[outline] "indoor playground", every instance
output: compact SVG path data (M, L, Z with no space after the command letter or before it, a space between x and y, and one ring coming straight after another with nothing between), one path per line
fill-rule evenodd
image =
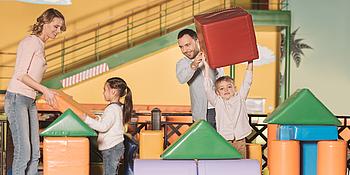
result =
M0 57L0 175L12 175L15 147L5 106L5 95L10 92L8 88L16 69L18 54L17 47L22 38L30 34L30 27L42 12L50 8L58 9L64 15L66 30L45 43L44 54L47 68L40 83L53 91L56 103L53 107L43 95L37 95L35 101L39 123L40 144L39 175L104 175L103 153L99 150L98 131L82 120L81 115L98 121L109 104L104 97L106 80L112 77L120 77L126 81L132 93L133 108L130 121L125 122L123 138L124 151L117 169L119 175L350 175L350 113L349 102L350 72L347 67L350 63L347 49L350 24L346 22L349 16L350 1L284 0L70 0L14 0L0 2L0 18L3 23L1 30ZM244 138L246 155L243 155L206 120L193 118L190 87L193 78L182 84L177 80L177 63L182 57L190 60L179 45L179 32L185 29L197 31L199 47L211 68L223 68L223 74L232 78L237 89L243 88L247 62L253 62L253 79L247 98L243 100L252 132ZM199 74L205 71L198 66ZM120 96L123 102L127 98Z

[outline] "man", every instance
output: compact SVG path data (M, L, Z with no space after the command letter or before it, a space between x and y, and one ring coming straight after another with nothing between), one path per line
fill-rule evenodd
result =
M204 87L204 78L203 74L204 68L202 60L206 59L205 58L199 47L199 43L196 32L190 29L185 29L180 31L178 35L178 44L181 50L185 57L181 59L177 62L176 69L176 73L178 81L182 84L186 83L189 85L190 91L191 104L192 112L192 116L195 121L202 119L206 120L216 129L215 111L214 107L209 104L207 98ZM210 69L209 74L213 82L219 77L223 75L223 69L219 68L214 70Z

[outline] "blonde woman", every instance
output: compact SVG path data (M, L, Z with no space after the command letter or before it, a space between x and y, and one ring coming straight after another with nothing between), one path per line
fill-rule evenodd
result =
M39 126L35 101L36 95L37 92L41 92L44 96L46 100L50 105L54 106L56 102L55 97L55 92L40 84L45 71L47 67L44 50L45 44L49 39L53 39L61 32L66 30L65 21L64 16L57 10L52 8L47 10L37 18L36 22L32 28L32 34L24 38L19 44L17 49L16 62L14 73L10 81L5 97L5 112L8 118L10 125L14 147L14 154L12 168L12 175L34 175L38 174L38 164L40 156L39 142Z

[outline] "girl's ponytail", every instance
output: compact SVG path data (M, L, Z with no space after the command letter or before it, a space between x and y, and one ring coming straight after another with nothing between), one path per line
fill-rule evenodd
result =
M125 124L129 122L131 118L132 114L133 108L132 93L129 87L127 85L126 88L126 92L124 101L123 114L123 124Z

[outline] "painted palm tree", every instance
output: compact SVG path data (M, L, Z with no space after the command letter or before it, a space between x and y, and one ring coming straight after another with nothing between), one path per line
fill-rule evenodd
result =
M307 44L302 42L304 39L302 38L296 39L297 31L298 31L300 27L291 33L291 51L292 57L297 67L299 67L300 64L302 59L302 55L303 57L304 55L303 49L313 49L312 47ZM281 58L283 58L284 48L285 45L284 40L284 34L282 34L281 49L281 54L282 52Z
M292 32L291 37L291 52L294 62L298 68L301 62L302 56L304 56L303 48L304 49L313 49L312 47L305 43L303 43L301 42L305 39L299 38L301 39L296 39L296 34L300 27L298 28Z

